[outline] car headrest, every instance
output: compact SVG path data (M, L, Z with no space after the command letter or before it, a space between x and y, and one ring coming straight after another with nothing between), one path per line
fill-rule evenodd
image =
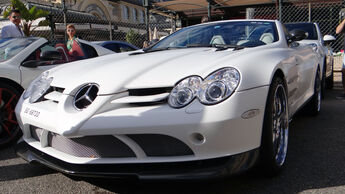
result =
M274 40L273 34L271 33L263 33L260 38L260 40L266 44L269 44L273 42Z

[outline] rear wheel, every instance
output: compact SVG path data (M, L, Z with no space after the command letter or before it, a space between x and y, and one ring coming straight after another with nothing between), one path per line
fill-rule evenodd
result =
M283 81L280 77L276 77L272 82L269 91L268 98L266 104L262 136L261 155L261 164L264 168L266 174L275 175L279 173L283 167L286 159L287 154L288 140L289 129L288 114L288 105L286 93L286 89Z
M12 142L16 140L21 136L21 132L19 127L18 126L17 120L15 114L15 107L17 103L20 96L20 92L13 87L9 85L2 83L0 83L0 147L3 147Z

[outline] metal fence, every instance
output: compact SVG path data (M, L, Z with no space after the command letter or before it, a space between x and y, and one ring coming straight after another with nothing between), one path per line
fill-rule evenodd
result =
M61 42L65 41L65 29L64 14L67 24L73 23L76 27L78 36L86 40L92 41L103 40L119 40L129 42L141 48L144 41L150 38L159 38L167 35L176 28L176 21L172 17L155 14L151 11L149 15L148 26L146 23L145 11L138 13L126 13L131 16L125 19L118 18L108 21L105 17L97 17L88 13L80 12L69 9L63 9L63 7L55 7L44 5L40 5L32 3L28 3L29 6L35 6L50 11L50 17L47 18L51 21L51 25L47 27L38 27L33 34L35 36L44 36L52 42ZM335 29L340 20L339 16L339 12L342 6L342 1L337 1L323 0L325 1L313 2L304 1L301 3L297 3L281 6L273 5L250 7L247 8L247 18L268 19L280 19L283 23L292 22L317 22L319 25L323 34L329 34L334 35L337 39L332 46L336 52L342 49L344 39L342 35L335 35ZM8 3L6 0L0 0L0 6L3 11Z
M337 52L343 49L344 34L336 35L335 30L337 26L341 20L339 13L342 7L342 1L334 1L334 2L327 0L328 1L314 2L306 2L295 3L291 5L277 6L274 7L270 6L263 6L252 9L252 17L260 19L278 19L284 23L295 22L317 22L323 35L327 34L332 35L336 37L336 41L332 45L335 51Z
M139 18L139 13L133 14L132 12L126 19L120 18L109 20L104 17L98 17L89 13L82 12L70 9L64 9L63 6L59 6L55 7L44 4L39 4L31 2L25 2L29 8L35 6L40 9L46 10L50 12L50 15L46 19L50 21L50 26L41 27L37 27L32 34L34 36L46 37L50 42L55 43L67 41L66 40L65 28L66 24L74 24L77 32L76 35L80 38L90 41L115 40L125 41L142 48L144 40L149 41L153 39L158 39L171 33L172 29L175 29L175 23L171 17L152 13L149 14L149 22L147 26L145 19L145 12L143 11ZM2 0L0 3L0 10L2 14L9 5L9 0ZM5 24L6 23L1 23L0 28Z

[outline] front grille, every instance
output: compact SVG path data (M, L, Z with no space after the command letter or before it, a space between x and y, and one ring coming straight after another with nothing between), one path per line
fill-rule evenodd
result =
M50 86L48 90L44 93L40 99L35 102L40 102L44 101L51 100L56 103L58 103L58 101L54 99L47 98L47 95L51 93L56 92L60 94L64 94L62 93L64 92L65 88Z
M143 149L147 156L156 157L177 156L194 155L193 151L184 143L181 141L175 138L166 135L154 134L137 134L133 135L127 135L132 139Z
M30 131L31 137L37 141L40 141L41 139L42 134L43 130L43 129L31 126L30 127Z
M90 136L75 138L67 138L63 136L50 132L48 135L48 145L55 149L68 154L78 157L97 158L118 158L131 157L135 157L134 152L126 145L115 137L110 135L96 136Z
M133 142L128 142L124 143L113 135L107 135L89 136L73 138L68 138L52 132L46 131L48 133L42 133L46 130L33 126L30 126L30 133L32 138L40 142L48 142L47 146L51 147L59 151L76 157L93 158L136 158L136 153L129 147L140 147L145 153L147 157L162 157L185 156L191 156L195 154L185 143L173 137L159 134L127 134L126 136L133 140ZM129 143L134 145L126 145Z
M172 89L172 87L163 87L161 88L154 88L134 89L128 89L128 96L125 96L116 100L115 99L115 103L119 103L126 104L129 106L149 106L162 104L166 104L168 99L169 94ZM123 102L123 99L125 99L125 102Z

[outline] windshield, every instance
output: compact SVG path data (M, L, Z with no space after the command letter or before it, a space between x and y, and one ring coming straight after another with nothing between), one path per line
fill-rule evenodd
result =
M245 47L254 47L262 45L270 44L277 41L278 39L277 31L274 22L260 21L231 21L227 22L208 23L208 24L192 26L184 28L165 38L148 50L157 50L167 48L182 48L199 46L222 45L237 45Z
M318 40L317 32L314 24L312 23L292 23L288 24L285 24L286 27L289 32L296 29L305 31L307 33L307 37L304 39L311 40Z
M0 61L5 61L10 59L32 43L38 39L36 38L8 38L4 39L0 39Z

